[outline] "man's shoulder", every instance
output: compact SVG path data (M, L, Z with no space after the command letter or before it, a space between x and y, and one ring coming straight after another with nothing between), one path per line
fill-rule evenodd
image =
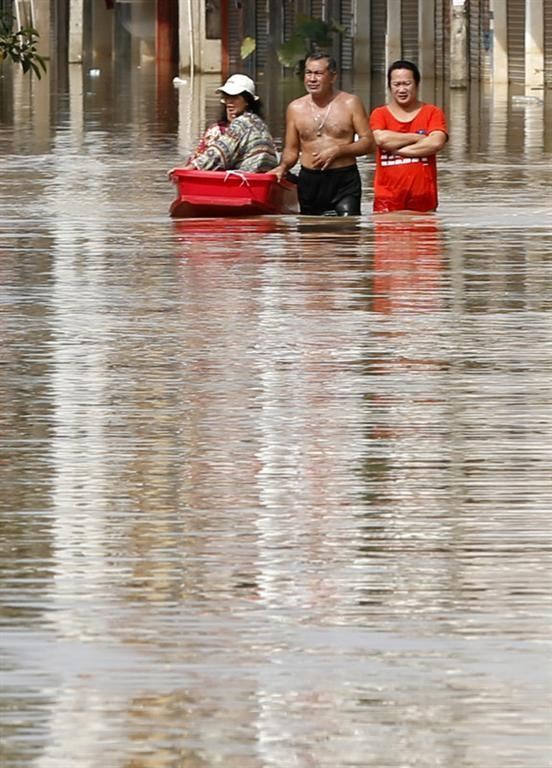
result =
M288 109L301 109L305 107L310 99L310 95L308 94L297 98L291 101L288 106Z
M366 114L366 108L362 99L359 95L345 91L339 91L336 96L336 101L342 114L349 115L352 119L361 113Z
M420 112L424 121L435 127L436 130L442 130L447 133L447 119L444 110L440 107L436 105L428 103L424 103Z
M349 92L340 90L336 95L341 100L348 103L363 102L360 96L354 93Z
M427 112L431 112L444 114L444 111L438 106L434 104L425 102L422 105L422 109Z
M340 90L336 95L340 96L341 98L346 99L360 100L360 97L356 94L342 90Z
M373 115L390 113L387 105L379 105L373 109L371 113Z

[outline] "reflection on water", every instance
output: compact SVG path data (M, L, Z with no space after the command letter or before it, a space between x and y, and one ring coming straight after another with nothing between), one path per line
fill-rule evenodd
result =
M551 636L550 566L552 309L548 261L551 250L550 153L543 121L549 104L512 104L507 93L447 95L452 139L440 162L441 210L435 216L371 215L372 157L363 161L364 215L351 221L301 217L172 221L167 214L173 191L165 173L188 150L208 115L209 79L171 92L144 71L134 75L110 113L116 77L92 84L71 74L69 92L47 99L38 85L19 78L1 114L0 323L2 338L0 389L2 558L1 569L3 687L0 696L3 764L10 768L180 767L273 768L377 767L540 768L550 764ZM283 99L276 87L264 99L275 106ZM282 113L274 109L275 133L280 136ZM54 105L47 121L39 111L42 104Z

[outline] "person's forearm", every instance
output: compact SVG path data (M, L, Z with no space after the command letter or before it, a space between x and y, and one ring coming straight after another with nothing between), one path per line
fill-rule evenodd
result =
M350 157L355 158L369 153L373 151L373 142L372 138L368 136L369 137L361 137L351 143L342 145L338 145L335 157Z
M411 157L415 158L420 157L427 157L437 154L443 146L445 142L445 136L439 133L436 135L432 134L429 136L422 136L420 140L415 144L409 145L397 150L396 154L405 157Z
M405 133L386 130L375 130L374 135L375 141L378 147L387 151L394 152L404 147L414 145L424 138L423 135L415 133Z
M348 147L350 147L352 156L357 157L371 153L374 149L374 141L372 136L361 136Z
M279 181L286 177L287 172L297 163L299 155L298 150L292 150L284 148L278 165L267 173L275 175Z
M298 150L293 150L284 148L281 156L280 161L278 166L284 173L291 169L296 163L298 159L299 154Z

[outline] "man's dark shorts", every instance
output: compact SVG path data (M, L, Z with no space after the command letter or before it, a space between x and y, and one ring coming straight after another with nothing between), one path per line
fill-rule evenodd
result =
M361 209L361 183L359 171L356 165L342 168L318 170L301 167L298 178L298 192L301 214L308 215L320 215L328 213L336 214L341 216L360 215Z

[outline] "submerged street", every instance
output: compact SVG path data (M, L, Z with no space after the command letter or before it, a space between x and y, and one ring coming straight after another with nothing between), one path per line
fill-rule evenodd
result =
M70 68L69 80L51 88L14 72L14 100L3 99L0 115L0 327L2 331L0 390L1 575L3 683L0 696L3 765L7 768L292 768L441 768L544 768L550 761L551 660L552 356L552 177L551 94L514 98L505 91L449 91L437 84L427 100L444 96L451 141L439 157L440 206L436 215L371 214L374 157L362 158L363 212L360 218L273 217L171 221L167 211L175 194L166 171L184 160L203 128L216 114L218 76L201 76L179 87L159 82L146 66L128 76ZM269 124L281 145L285 104L301 87L300 82L260 83ZM382 102L384 90L352 83L368 108Z

